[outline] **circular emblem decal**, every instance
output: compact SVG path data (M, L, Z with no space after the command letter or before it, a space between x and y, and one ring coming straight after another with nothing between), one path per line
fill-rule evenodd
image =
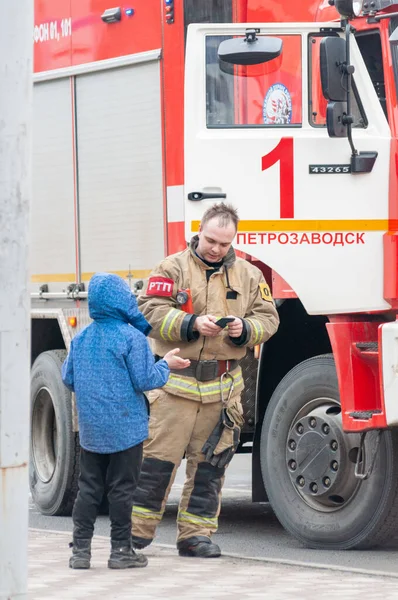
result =
M288 124L291 122L292 114L292 102L290 92L283 84L277 83L270 87L265 97L263 105L263 119L265 124L274 125Z

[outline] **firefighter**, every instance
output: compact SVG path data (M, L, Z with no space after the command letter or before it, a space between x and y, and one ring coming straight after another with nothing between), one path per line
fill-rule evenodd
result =
M140 478L134 497L132 516L132 543L137 550L151 544L163 515L168 495L183 456L187 459L186 478L177 515L177 547L181 556L220 557L221 549L210 540L217 528L225 470L237 448L243 419L240 398L244 385L239 361L245 356L247 348L267 341L278 330L279 318L269 288L260 270L250 263L237 257L231 244L237 232L238 214L231 206L221 203L212 206L204 213L198 235L193 237L188 248L163 260L152 273L138 302L140 309L153 328L151 334L156 355L161 358L178 343L181 357L192 360L188 368L171 373L166 386L149 393L150 413L149 436L144 445L144 456ZM222 316L227 322L217 323Z

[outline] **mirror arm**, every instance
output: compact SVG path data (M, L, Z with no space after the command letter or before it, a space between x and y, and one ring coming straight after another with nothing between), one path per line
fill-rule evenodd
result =
M347 131L347 135L348 139L353 155L359 154L354 145L352 134L352 127L353 119L351 113L351 89L353 68L350 64L350 43L351 25L347 20L345 25L346 45L346 64L344 68L347 75L347 115L346 119Z
M354 145L352 134L352 129L353 117L351 113L351 92L352 75L354 71L354 67L350 63L350 44L351 26L347 20L345 31L346 33L346 63L344 67L347 78L347 114L344 119L347 127L347 137L352 151L351 160L351 173L368 173L372 171L375 162L378 154L377 152L358 152Z

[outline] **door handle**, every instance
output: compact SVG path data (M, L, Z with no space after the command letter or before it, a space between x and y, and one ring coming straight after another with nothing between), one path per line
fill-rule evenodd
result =
M192 201L199 201L207 199L225 198L227 197L226 193L218 192L214 193L198 192L190 192L192 193L188 193L188 199Z

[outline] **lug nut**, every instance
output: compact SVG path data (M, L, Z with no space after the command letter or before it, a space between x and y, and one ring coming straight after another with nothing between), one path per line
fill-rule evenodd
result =
M318 492L318 486L314 481L312 484L311 482L310 488L311 492L315 494Z
M296 442L292 439L290 439L288 445L290 450L294 451L296 448Z
M302 424L300 423L298 423L296 427L297 432L300 434L302 434L304 430L304 428Z
M332 450L335 451L338 449L338 445L337 441L333 440L332 441L330 445Z
M295 460L290 460L289 463L289 468L293 471L295 471L297 467L297 464Z
M331 466L331 467L333 471L337 471L339 466L337 461L332 461Z
M322 430L325 435L329 434L330 430L330 429L329 425L325 424L323 424L322 429Z
M330 488L331 482L331 481L329 477L324 477L323 481L323 485L328 488L329 486Z
M315 428L317 423L315 418L313 417L309 419L309 423L310 427Z
M304 487L305 483L305 481L304 477L300 476L297 479L297 483L300 487Z

